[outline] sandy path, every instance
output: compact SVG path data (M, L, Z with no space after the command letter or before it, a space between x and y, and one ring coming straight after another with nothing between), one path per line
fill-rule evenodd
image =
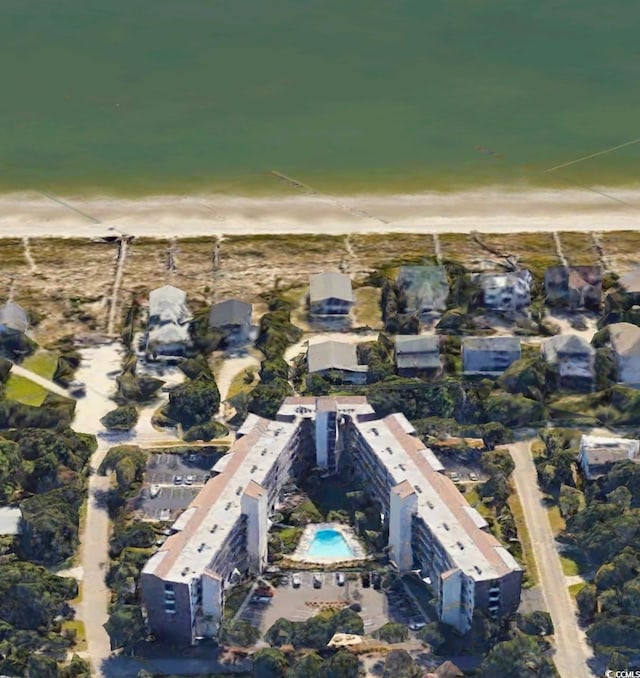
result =
M368 195L340 196L339 204L320 195L304 195L281 198L255 197L236 197L224 195L152 196L138 199L66 196L63 202L57 203L35 193L9 194L0 195L0 236L24 237L57 236L89 237L127 233L135 235L160 236L234 235L257 233L324 233L336 235L361 232L416 232L433 233L478 231L483 232L554 231L572 230L583 231L633 230L640 226L640 188L604 188L588 190L508 189L502 188L408 195ZM90 221L84 214L94 215Z

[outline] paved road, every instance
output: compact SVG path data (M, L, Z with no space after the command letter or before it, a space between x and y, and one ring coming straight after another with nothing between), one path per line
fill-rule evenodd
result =
M67 391L54 382L43 377L21 366L14 363L11 370L11 373L28 379L48 390L56 394L67 398L71 397Z
M536 470L530 452L531 440L516 443L508 446L515 463L513 480L521 502L534 551L544 598L555 628L555 640L556 652L554 656L555 663L562 678L590 678L594 675L587 664L592 657L592 653L584 635L577 623L575 604L569 593L567 583L564 576L546 510L542 502L543 496L538 486Z

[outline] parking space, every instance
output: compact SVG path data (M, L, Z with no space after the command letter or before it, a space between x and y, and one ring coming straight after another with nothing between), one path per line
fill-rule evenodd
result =
M139 497L139 507L146 519L166 522L174 520L180 512L188 506L199 491L200 487L172 486L160 487L158 494L152 498L150 495L150 487L143 488Z
M343 586L338 584L337 572L290 572L288 576L288 582L273 589L273 598L259 602L255 596L247 600L238 617L259 628L264 633L278 618L283 617L292 621L303 621L319 612L323 605L341 604L360 606L359 614L363 619L366 633L370 633L390 620L408 625L425 621L407 594L377 590L372 586L364 587L360 575L354 580L352 575L345 573ZM299 587L294 587L294 573L300 582ZM313 583L316 578L320 585Z
M208 480L211 468L220 457L216 454L194 453L184 454L158 453L150 456L145 476L145 482L150 484L165 485L173 485L190 484L194 486L201 486Z

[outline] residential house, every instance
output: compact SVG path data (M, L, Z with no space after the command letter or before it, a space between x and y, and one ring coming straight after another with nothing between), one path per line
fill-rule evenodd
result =
M635 266L633 269L621 275L618 280L618 284L622 291L631 295L640 295L640 266Z
M0 308L0 334L20 333L25 334L29 325L29 320L27 312L19 305L13 302L8 302Z
M626 322L609 324L609 339L615 358L618 374L618 382L633 388L640 388L640 327Z
M462 341L462 352L463 372L468 374L483 373L490 375L498 375L505 371L512 363L520 359L521 349L520 340L515 337L464 337Z
M602 278L600 266L552 266L545 271L545 294L547 303L552 306L560 306L575 310L584 309L599 310L602 297Z
M353 305L354 300L350 276L334 271L329 271L311 276L309 287L309 307L311 315L347 316Z
M151 292L149 296L149 315L146 353L155 358L160 357L177 357L184 356L188 353L191 346L191 340L189 329L190 314L186 304L186 292L170 285L166 285Z
M395 339L395 360L397 374L401 376L438 376L442 371L442 364L440 354L440 337L436 335L398 335Z
M308 371L310 375L315 374L324 377L336 378L343 383L361 384L366 382L368 366L358 364L356 345L352 344L334 341L324 341L319 343L309 345L307 355Z
M546 361L557 369L559 380L558 386L562 389L585 391L592 391L594 387L595 375L595 358L596 352L592 345L583 338L577 335L556 335L545 340L541 346L541 352Z
M483 300L482 305L487 309L496 311L513 312L528 307L531 302L531 290L534 281L530 272L524 268L515 272L479 274L475 277L475 282L481 287Z
M449 293L449 286L446 271L443 266L402 266L399 270L396 282L397 282L399 297L403 311L410 314L415 313L419 314L444 311Z
M586 478L590 480L596 479L607 473L615 462L627 459L639 463L640 440L631 439L582 435L579 452L579 462Z
M226 344L233 346L240 346L245 344L249 341L250 337L252 313L252 308L251 304L235 299L230 299L213 305L209 314L209 327L219 331L223 334Z

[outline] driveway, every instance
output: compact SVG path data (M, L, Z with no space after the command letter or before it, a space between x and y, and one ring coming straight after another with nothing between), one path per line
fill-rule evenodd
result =
M575 604L569 593L568 585L562 570L554 538L548 518L547 512L542 502L543 496L538 486L536 470L530 452L531 440L510 444L508 448L515 462L513 481L522 505L534 552L545 602L554 624L556 652L553 659L562 678L589 678L594 675L587 663L593 656L584 633L580 630L577 621Z

